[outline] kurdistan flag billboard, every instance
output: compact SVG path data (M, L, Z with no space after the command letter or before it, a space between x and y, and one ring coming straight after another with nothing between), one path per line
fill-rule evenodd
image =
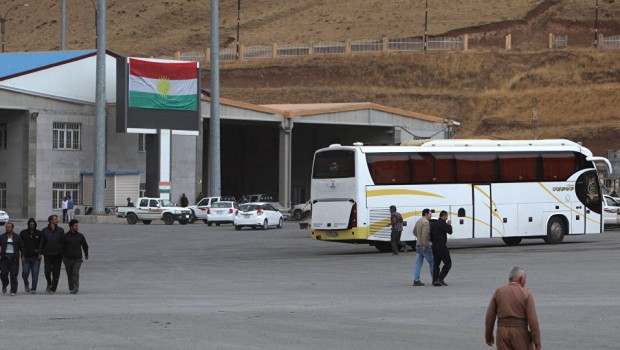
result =
M197 133L200 129L200 64L196 62L122 57L117 60L117 132L142 133L154 133L159 129L167 129Z

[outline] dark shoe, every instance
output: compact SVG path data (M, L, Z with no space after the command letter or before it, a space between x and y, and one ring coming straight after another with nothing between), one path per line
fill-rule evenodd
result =
M48 285L46 288L46 292L50 293L51 291L51 286Z
M413 286L424 286L425 284L418 280L416 280L415 282L414 280Z
M448 286L447 282L446 284L443 280L439 282L442 286Z
M36 290L33 289L29 292L32 294L37 294Z
M4 286L2 288L2 293L5 294L6 294L7 290L7 288L8 287Z
M434 281L433 286L440 287L444 285L439 282L435 282Z
M25 291L26 293L30 293L31 290L29 286L27 285L25 285Z
M69 292L72 294L77 294L78 293L78 289L74 289Z
M392 255L398 255L398 252L393 252Z

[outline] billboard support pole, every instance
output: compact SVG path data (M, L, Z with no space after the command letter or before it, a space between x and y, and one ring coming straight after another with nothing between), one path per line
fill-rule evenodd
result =
M105 71L106 49L105 17L106 11L98 11L97 28L97 43L96 66L96 92L95 96L96 130L95 159L94 173L93 214L97 214L101 215L105 214L105 163L106 144L105 140L106 124L106 108L105 82L106 76ZM106 0L99 0L99 9L106 9Z
M221 196L221 179L220 148L220 113L219 94L220 90L219 79L219 0L211 0L210 47L211 45L210 64L210 108L209 131L208 186L209 184L209 196Z
M171 194L171 175L170 177L171 169L171 129L159 129L159 145L160 149L159 172L159 197L166 199L171 199L170 192Z

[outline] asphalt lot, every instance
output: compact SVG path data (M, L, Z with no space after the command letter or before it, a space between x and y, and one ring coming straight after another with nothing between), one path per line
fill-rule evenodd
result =
M64 268L56 295L24 293L21 278L18 296L0 295L0 348L128 349L484 349L484 314L493 290L506 283L509 270L514 265L523 265L528 275L528 287L534 294L541 324L543 349L619 349L618 334L620 326L620 275L619 271L620 229L599 235L567 237L562 245L549 246L536 239L508 248L499 240L451 241L453 268L446 280L448 287L412 287L413 252L397 255L379 253L372 247L311 241L308 231L300 230L295 222L286 222L284 229L234 231L233 226L210 227L201 223L190 225L80 225L91 247L90 259L82 265L79 295L69 295ZM428 283L430 278L425 264L421 280ZM44 290L45 281L41 267L39 292ZM16 230L24 229L25 223L17 222Z

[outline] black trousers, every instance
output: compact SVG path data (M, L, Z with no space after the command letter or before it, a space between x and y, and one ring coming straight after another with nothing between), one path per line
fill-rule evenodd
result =
M44 264L44 272L48 287L49 287L52 292L56 291L59 280L62 261L62 256L58 255L53 256L45 255Z
M401 245L401 237L402 231L398 231L392 230L391 233L391 244L393 253L398 253L400 245Z
M448 274L451 268L452 263L450 253L446 245L444 244L433 244L432 249L434 261L433 270L433 283L443 281ZM443 261L443 266L440 272L440 265Z
M63 259L68 280L69 291L75 291L79 290L79 272L81 265L83 261L81 258L75 259Z
M0 276L2 283L2 287L5 288L9 285L9 274L10 276L10 293L17 293L18 287L19 260L19 259L15 257L8 257L0 260Z

